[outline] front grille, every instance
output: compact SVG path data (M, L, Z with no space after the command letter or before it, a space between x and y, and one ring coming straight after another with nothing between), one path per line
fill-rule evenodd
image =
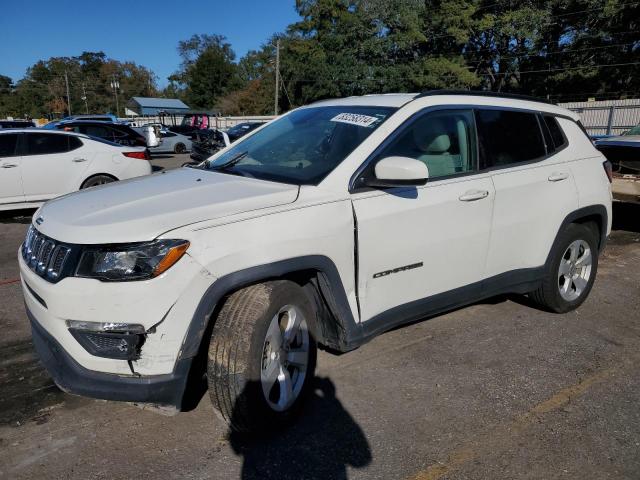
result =
M51 282L55 282L61 279L68 261L69 257L72 252L72 247L54 240L37 231L33 226L30 226L25 241L22 246L22 257L29 268L40 276Z

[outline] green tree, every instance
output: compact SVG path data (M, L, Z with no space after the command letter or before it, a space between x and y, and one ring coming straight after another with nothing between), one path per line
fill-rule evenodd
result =
M201 108L213 108L219 98L231 91L242 86L237 75L237 67L234 62L235 54L223 35L193 35L190 39L179 42L178 51L182 59L181 69L169 78L171 87L175 91L181 91L183 97L190 106Z

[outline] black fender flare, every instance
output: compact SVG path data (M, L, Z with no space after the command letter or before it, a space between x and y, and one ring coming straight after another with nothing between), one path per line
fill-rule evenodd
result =
M297 257L252 267L225 275L215 280L202 297L196 309L188 327L179 356L179 360L194 357L198 354L204 334L210 322L211 317L220 301L230 293L251 284L278 278L297 272L312 270L317 271L319 276L323 277L323 282L328 288L323 293L327 300L330 309L341 330L340 338L337 344L331 346L341 351L345 351L355 348L361 343L362 335L360 324L356 322L349 305L345 289L336 266L330 258L320 255L311 255Z
M545 267L549 265L554 247L555 246L562 231L571 223L576 223L576 221L590 217L599 217L601 230L600 234L599 247L600 253L604 248L606 243L607 237L608 216L606 206L599 204L579 208L567 215L561 224L557 232L546 260Z

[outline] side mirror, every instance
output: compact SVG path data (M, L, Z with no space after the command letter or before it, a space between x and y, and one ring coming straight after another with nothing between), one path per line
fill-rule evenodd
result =
M387 157L377 162L375 166L375 178L367 179L365 185L373 187L387 187L420 186L425 185L429 176L428 169L426 165L422 162L413 158L397 156Z

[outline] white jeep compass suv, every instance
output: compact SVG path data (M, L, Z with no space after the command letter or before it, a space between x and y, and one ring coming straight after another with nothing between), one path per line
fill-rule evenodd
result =
M438 90L421 94L387 94L324 101L291 111L216 154L198 168L186 168L91 189L48 202L36 214L18 255L25 299L37 353L57 384L65 391L100 398L181 408L192 381L202 380L205 369L212 403L234 429L245 430L281 424L298 408L313 379L317 346L339 352L351 350L393 327L505 292L526 294L547 310L562 313L577 308L588 296L611 224L611 193L606 161L584 133L576 114L553 105L520 96Z

